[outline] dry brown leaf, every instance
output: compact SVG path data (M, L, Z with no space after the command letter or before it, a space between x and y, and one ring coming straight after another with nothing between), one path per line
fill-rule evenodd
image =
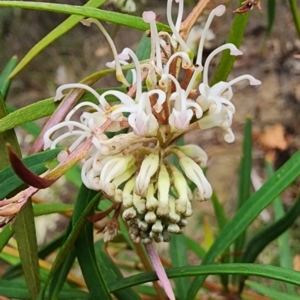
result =
M287 139L286 138L285 134L285 130L282 124L277 123L271 127L267 128L267 129L260 133L256 133L254 136L254 140L263 148L266 150L272 150L276 149L285 150L288 148L289 144Z

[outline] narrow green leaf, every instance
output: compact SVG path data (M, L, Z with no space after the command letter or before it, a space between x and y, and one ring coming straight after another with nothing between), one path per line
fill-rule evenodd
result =
M0 279L0 286L1 296L7 297L11 299L21 299L23 300L28 299L32 299L29 294L25 281L21 279L10 280L6 280ZM88 295L86 292L69 288L65 288L61 293L58 299L77 300L87 299ZM48 297L47 292L46 295L45 299L49 298Z
M40 174L44 172L48 169L47 164L51 161L56 158L57 154L61 151L58 147L57 149L47 150L43 152L28 156L22 159L22 161L27 168L36 174ZM0 171L0 199L2 199L10 193L24 184L21 179L20 180L13 170L10 166Z
M15 67L17 63L17 57L15 56L13 56L8 62L4 68L0 75L0 93L1 93L4 100L5 101L8 93L11 82L10 78L9 80L8 77L9 75Z
M108 285L115 282L123 279L124 278L118 266L115 265L113 261L112 261L104 248L105 244L103 240L104 239L102 239L95 244L96 256L97 262L100 267L105 279ZM138 294L131 289L127 288L120 291L115 292L114 295L120 300L125 300L129 299L132 300L136 300L141 299ZM152 286L151 289L153 290Z
M49 289L49 298L52 299L57 299L66 281L67 275L68 275L73 264L76 258L76 252L74 247L72 246L69 250L69 252L65 254L65 256L64 260L60 262L60 263L53 273L52 279L51 282ZM61 244L62 246L63 247L72 231L72 220L70 220L65 235ZM48 280L51 279L51 273L53 270L53 266L51 271L49 275L48 276ZM45 285L47 286L47 281Z
M254 290L259 293L273 300L298 300L299 298L299 296L292 295L275 290L273 288L269 287L264 284L261 284L253 281L247 280L246 283L246 285Z
M7 154L6 147L6 143L8 143L12 145L14 152L21 156L20 150L14 130L12 129L9 130L5 129L3 133L0 133L0 170L1 170L6 167L10 164L9 161ZM7 115L7 110L2 96L0 93L0 123Z
M278 238L279 256L280 265L281 267L293 269L293 258L291 253L290 244L290 236L288 230L285 231L285 232L281 234ZM274 215L275 221L277 221L284 217L285 213L284 207L282 201L283 200L279 197L278 197L274 199L273 204ZM272 165L267 161L266 162L266 166L268 177L270 177L274 172ZM295 292L294 287L290 285L286 285L287 291L289 294L293 294Z
M267 25L266 36L270 36L270 35L272 31L275 18L276 12L276 1L274 0L268 0L267 3L268 21Z
M99 201L99 197L97 194L97 196L93 198L91 202L86 206L82 212L81 218L77 221L77 223L73 225L70 223L69 228L73 230L67 236L66 240L62 246L56 257L54 263L53 261L52 267L49 273L49 275L37 299L38 300L43 300L44 298L45 292L54 275L59 268L65 261L67 257L70 252L75 251L74 248L74 244L81 230L84 226L87 221L86 217L90 214L91 211L93 211L95 203Z
M252 127L251 120L248 116L244 128L243 152L240 164L239 177L239 186L238 195L237 212L249 198L251 190L251 179L252 157ZM234 262L241 262L241 255L238 254L243 250L246 238L246 231L244 231L237 239L234 244L234 253L237 253L234 257ZM232 282L235 286L238 277L234 276L233 275Z
M46 11L66 14L73 15L79 15L85 17L89 17L112 23L129 27L145 31L149 29L149 24L145 23L142 18L134 16L128 14L124 14L110 11L87 7L62 4L44 3L40 2L20 1L0 1L0 7L11 7L27 9L40 10ZM169 31L171 30L167 25L157 22L157 26L158 30Z
M185 236L182 234L178 235L173 235L171 240L169 250L170 248L170 256L173 268L174 267L179 267L188 266L187 251L185 243ZM186 295L190 285L190 281L189 278L181 277L182 278L175 279L176 292L178 299L184 299L185 295Z
M277 238L289 228L297 218L300 213L300 196L299 196L295 203L288 211L284 216L272 224L262 230L253 237L248 243L242 258L242 262L249 263L254 262L257 257L263 250L267 245ZM243 288L244 280L247 278L241 278L239 290L241 291Z
M238 274L245 275L262 277L281 281L297 285L300 285L300 273L296 271L279 267L269 265L251 264L246 264L238 263L236 264L219 264L200 266L192 266L175 268L167 269L166 272L169 278L174 278L192 276L197 276L201 275L205 277L209 275L232 274ZM142 273L128 277L108 285L112 293L113 292L126 288L145 283L152 281L158 280L157 275L153 272L149 272L145 273ZM193 298L187 298L190 299L195 299Z
M202 265L210 264L214 262L218 255L220 255L225 249L229 247L234 240L248 227L264 208L270 204L275 197L276 197L296 179L300 174L300 151L291 157L291 159L280 168L257 192L251 195L251 196L239 210L233 218L223 229L206 255L202 263ZM207 276L199 276L194 279L187 295L186 299L193 299Z
M289 0L290 7L293 18L293 19L298 36L299 39L300 37L300 19L298 5L296 0Z
M60 235L52 240L46 245L39 249L38 255L39 259L44 259L60 247L64 238L64 235ZM20 276L22 273L22 268L21 263L17 263L6 271L2 276L2 279L10 280Z
M38 258L38 249L37 245L33 210L32 203L29 199L18 215L14 223L15 237L17 242L19 254L22 263L22 267L29 291L32 299L36 299L38 295L40 288L40 280Z
M232 43L239 48L242 43L246 27L248 20L248 12L243 14L235 14L233 22L230 33L227 39L227 43ZM230 54L229 50L223 52L220 62L216 70L213 78L211 82L211 85L215 84L221 81L226 81L227 78L231 71L236 57L231 55ZM240 6L244 0L240 0L239 2Z
M35 123L33 122L26 122L21 125L21 128L25 130L26 131L35 138L39 135L41 131L41 127ZM7 109L9 114L13 112L17 111L17 109L11 106L7 106Z
M113 299L108 288L101 270L98 266L97 262L94 248L93 233L93 223L88 221L84 226L79 234L75 244L76 255L84 278L88 288L90 295L92 299L99 299L99 294L104 299ZM72 219L73 224L77 224L75 223L82 218L82 211L92 200L95 196L99 195L99 192L88 189L83 183L78 194L73 215ZM90 216L93 212L91 209Z
M226 217L223 205L220 203L218 198L216 194L214 192L211 198L214 210L214 212L216 216L218 224L218 226L220 230L226 225L228 221Z
M5 226L0 233L0 251L1 253L4 247L8 242L10 238L11 238L14 233L14 229L11 226L7 225L9 226Z
M189 237L185 236L185 243L186 247L192 251L201 259L203 259L206 253L206 251L193 239Z
M39 268L38 261L38 251L35 231L33 210L31 200L29 199L16 218L13 225L19 253L26 282L32 299L36 299L40 288ZM17 140L14 130L11 129L0 134L0 170L9 165L9 162L6 151L6 143L10 143L13 149L18 156L21 157L20 149ZM0 120L7 115L7 111L3 99L0 93Z
M53 101L53 98L49 98L35 103L27 106L23 108L17 110L7 115L7 116L0 120L0 132L2 132L20 125L25 123L40 119L40 118L51 115L57 107L59 103Z
M63 22L48 34L42 39L33 47L32 47L12 72L8 73L10 78L14 77L16 75L33 59L44 49L53 42L60 37L73 28L83 18L80 16L71 16ZM91 0L85 4L84 7L95 7L95 8L100 6L108 0Z
M72 204L58 203L41 203L33 206L34 215L37 216L46 215L56 213L66 213L72 211L73 211L74 207Z

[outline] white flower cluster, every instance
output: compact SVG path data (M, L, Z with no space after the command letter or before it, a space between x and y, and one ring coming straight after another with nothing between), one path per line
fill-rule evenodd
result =
M214 16L222 16L226 6L220 5L211 12L201 37L195 62L193 53L179 34L183 11L183 0L178 0L178 16L174 25L171 15L172 0L167 1L167 17L172 34L157 31L155 13L151 11L143 13L143 20L150 24L151 46L150 60L141 64L132 49L126 48L117 56L114 46L108 37L115 54L115 60L107 65L116 68L117 77L122 83L127 83L120 66L132 61L135 67L132 71L136 91L134 98L120 91L110 90L100 95L90 87L82 84L71 84L60 87L57 91L56 99L63 97L62 90L69 88L78 88L85 89L94 95L99 105L88 102L79 103L67 116L64 121L47 131L44 137L46 147L54 148L59 143L72 136L73 140L67 151L72 152L86 139L92 137L92 146L84 161L81 174L83 182L87 187L104 192L109 199L123 206L123 219L128 222L131 237L134 242L146 243L168 241L171 233L180 233L187 224L187 219L192 213L192 199L202 200L210 198L213 191L202 170L207 161L207 154L197 145L175 146L174 141L185 133L196 128L205 129L217 126L223 128L225 141L233 143L234 137L231 126L235 108L231 100L233 95L232 85L247 78L252 86L262 83L250 75L244 75L228 82L219 82L211 87L208 82L209 65L214 56L223 51L229 49L232 56L243 54L232 44L222 45L210 54L203 65L202 56L205 39ZM99 129L108 120L112 121L106 132L117 132L126 127L130 129L127 133L117 134L111 138ZM71 120L75 112L85 106L93 110L81 114L79 122ZM68 131L52 140L51 135L64 126ZM113 96L119 100L118 104L110 105L107 96ZM100 23L94 20L84 20L88 23L95 22L103 32L104 29ZM175 157L180 168L171 163L170 156ZM189 186L189 180L195 184L196 189L192 192ZM62 156L67 155L66 151Z

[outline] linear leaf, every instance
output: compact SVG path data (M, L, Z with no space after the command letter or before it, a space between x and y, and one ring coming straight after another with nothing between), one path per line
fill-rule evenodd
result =
M133 15L119 13L110 11L87 7L62 4L57 4L37 2L24 1L0 1L0 7L11 7L27 9L40 10L46 11L66 14L79 15L85 17L89 17L112 23L129 27L145 31L149 29L149 24L145 23L141 17L131 16ZM157 26L158 30L169 31L171 30L167 25L157 22Z
M214 262L218 255L220 255L226 248L230 246L233 241L250 225L263 209L271 203L275 197L276 197L296 179L300 174L300 151L298 151L273 175L270 178L257 192L251 195L251 196L239 210L230 222L222 230L202 262L202 265L210 264ZM193 299L207 276L199 276L194 279L188 294L187 295L187 299Z
M254 262L257 257L263 250L267 245L277 238L290 227L300 214L300 195L295 203L282 218L265 228L255 235L248 243L242 258L242 262L247 263ZM244 277L240 283L240 290L242 290L245 278Z
M33 210L31 200L29 199L16 218L13 225L19 253L26 282L32 299L36 299L40 288L39 268L38 261L38 251L35 231ZM6 143L10 144L17 155L21 158L21 153L14 130L11 129L0 134L0 170L9 165L9 162L6 151ZM0 93L0 119L7 115L7 109Z
M230 33L227 39L227 43L232 43L239 48L242 43L246 27L248 20L248 12L243 14L235 14L233 22ZM226 81L226 80L232 69L234 62L237 57L230 55L229 51L224 51L221 57L220 63L218 65L213 78L211 81L212 85L218 82L222 81ZM240 0L239 2L240 6L244 0Z
M87 217L94 208L95 203L98 202L99 196L97 196L93 198L93 200L88 204L90 205L86 206L82 212L82 216L81 217L77 222L77 223L69 227L73 229L72 230L67 236L66 240L62 246L56 257L54 263L53 261L52 267L49 273L49 275L37 299L39 300L43 300L44 298L45 292L48 286L56 272L59 268L64 262L69 253L74 250L74 244L81 230L87 221L86 217Z
M172 236L172 238L170 242L170 256L173 268L174 267L179 267L188 266L187 251L185 241L186 240L184 234L179 234L181 235L176 235ZM183 299L187 292L190 284L190 282L189 278L180 278L173 280L175 281L176 291L177 296L179 299Z
M16 75L33 59L45 48L50 44L63 35L75 26L83 18L80 16L70 16L42 39L33 47L29 51L19 63L13 71L8 73L10 78L14 77ZM86 7L99 7L108 0L91 0L84 5Z
M13 56L8 62L4 68L0 75L0 93L1 93L4 100L5 101L8 93L11 82L10 78L9 80L8 77L9 75L15 67L17 63L17 57L15 56Z
M296 0L289 0L290 7L292 16L293 16L293 19L298 36L299 39L300 37L300 18L299 14L298 5Z
M268 0L267 3L268 21L267 25L266 36L270 36L270 35L272 31L275 18L276 12L276 1L274 0Z
M251 190L251 179L252 157L252 126L251 119L247 116L246 121L244 128L243 152L240 164L239 177L239 185L238 196L237 211L242 207L245 202L249 199ZM234 244L234 253L238 254L243 250L246 238L246 231L244 231L237 239ZM241 262L241 255L234 255L234 262ZM236 276L233 276L232 281L233 284L236 284L237 278Z
M95 243L96 255L97 262L99 265L108 285L115 282L123 279L124 278L119 268L114 263L110 258L105 249L104 248L105 244L103 240L103 239ZM136 300L141 299L138 294L131 289L127 288L120 291L117 291L114 293L117 298L121 300L125 300L129 299L132 300ZM153 292L153 288L151 288L152 290Z
M293 258L291 253L290 244L290 236L287 228L285 232L278 236L278 240L279 256L280 266L285 268L289 268L293 269ZM275 222L284 217L285 213L285 212L283 204L281 197L278 197L274 199L273 203L273 207ZM272 165L267 160L266 162L266 166L268 177L270 177L274 172ZM295 291L294 292L294 287L290 285L286 285L287 291L289 294L293 294Z
M253 281L247 280L246 283L246 285L254 290L259 293L273 300L283 300L281 299L288 300L298 300L299 298L299 296L291 295L287 293L279 292L281 291L274 290L274 288L269 287L264 284L261 284Z
M192 251L201 259L203 259L206 253L206 251L193 239L189 237L185 236L185 241L186 247Z
M93 299L99 299L99 294L104 299L113 299L108 288L101 270L98 266L97 262L94 248L93 235L93 223L88 221L84 226L80 232L76 241L75 244L76 255L91 297ZM82 210L92 201L95 196L99 195L99 192L88 189L83 183L78 194L73 215L72 220L74 224L82 218ZM91 209L90 216L93 212Z
M291 283L296 285L300 285L300 273L296 271L279 267L269 265L251 264L246 264L239 263L235 264L219 264L200 266L194 266L182 267L167 269L166 271L169 278L185 277L190 276L197 276L201 275L205 277L209 275L232 274L237 274L262 277L277 280L284 282ZM152 281L158 280L157 275L153 272L148 272L127 277L127 278L117 281L109 285L111 292L134 286ZM190 299L195 299L193 298L187 298Z
M10 280L6 280L0 279L0 286L1 296L8 297L11 299L32 299L29 293L25 283L24 280L20 279ZM86 292L79 290L69 288L65 288L61 293L58 299L58 300L63 299L68 299L78 300L87 299L88 294ZM47 292L46 294L46 298L45 299L49 298L48 297Z
M45 258L60 247L64 237L64 235L60 235L52 240L46 245L39 249L38 255L39 259L43 259ZM2 279L10 280L20 276L22 272L22 268L21 263L17 263L10 268L2 275Z

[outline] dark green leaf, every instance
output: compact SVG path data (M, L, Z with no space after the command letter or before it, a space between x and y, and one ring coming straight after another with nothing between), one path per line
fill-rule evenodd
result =
M23 300L28 299L32 299L29 294L25 281L21 279L10 280L6 280L0 279L0 290L1 296L8 297L12 299L21 299ZM61 293L58 299L58 300L63 299L74 300L78 299L79 300L85 299L88 295L86 292L69 288L64 288ZM48 299L48 296L46 292L46 295L44 299Z
M173 268L174 267L181 267L188 266L187 251L185 243L185 236L182 234L178 235L173 235L170 242L170 256ZM179 299L183 299L187 292L190 284L190 282L189 278L182 277L174 280L175 281L176 291L177 296Z
M243 14L235 14L235 15L229 36L228 35L227 42L232 43L239 48L242 43L246 27L248 20L248 12ZM221 81L226 81L227 78L231 71L236 57L231 55L230 54L229 50L223 52L220 62L214 74L214 76L211 82L211 85L215 84ZM240 6L244 0L240 0L239 2Z
M241 208L243 204L247 201L250 195L251 189L251 179L252 157L252 127L251 120L248 116L244 128L243 152L240 164L239 177L239 186L238 195L237 212ZM241 256L237 254L242 252L245 243L246 237L246 230L238 237L234 244L234 253L237 253L234 257L234 262L241 262ZM232 281L233 284L236 284L237 277L233 276ZM228 260L225 262L229 262Z
M103 240L99 240L95 245L96 258L99 265L108 285L115 282L123 279L124 278L118 266L115 265L108 255L104 248L104 244ZM128 300L126 299L135 300L141 299L140 298L137 293L135 293L132 289L128 288L120 291L116 291L114 294L118 299L123 300Z
M268 0L267 3L268 21L266 35L269 36L270 36L273 26L275 18L276 12L276 1L274 0Z
M277 290L274 290L274 288L269 287L264 284L262 284L252 281L247 280L246 283L246 285L254 290L259 293L265 296L269 299L276 300L298 300L300 296L290 295L286 292L284 293Z
M186 247L192 251L201 259L203 259L206 253L206 251L200 246L198 242L197 242L193 239L189 237L185 236L185 243Z
M110 11L87 7L81 6L77 6L61 4L46 3L25 1L0 1L0 7L13 7L26 9L41 10L46 11L66 14L79 15L85 17L89 17L104 21L137 29L145 31L149 29L149 24L145 23L142 18L133 16L128 14L124 14ZM157 22L157 26L158 30L170 31L169 26L161 23Z
M285 216L267 227L254 236L248 243L245 251L242 258L242 262L247 263L254 262L256 258L263 250L268 244L277 238L290 227L299 215L300 213L300 195L298 198L294 205L293 205L285 215ZM240 286L241 291L243 287L243 281L241 281ZM247 278L243 278L244 281Z
M74 244L79 234L87 221L86 217L93 211L95 204L99 199L98 194L82 211L81 218L74 225L70 223L69 226L70 230L72 230L67 236L66 240L62 246L56 257L54 263L53 261L52 267L49 273L49 275L37 299L42 300L44 299L45 292L49 284L52 280L56 272L59 268L65 261L69 254L75 251Z
M293 19L298 36L299 39L300 37L300 19L298 5L296 0L289 0L290 7L292 16L293 16Z
M0 75L0 95L1 93L5 102L7 95L11 83L11 81L12 80L8 79L9 75L15 67L17 63L17 57L15 56L13 56L6 65Z
M75 244L76 255L84 278L90 293L91 298L97 300L100 294L102 299L113 299L108 288L101 270L98 266L96 259L94 247L93 234L93 223L88 221L84 226L80 232L76 241ZM95 196L99 195L99 192L90 190L82 184L77 198L73 215L72 219L72 223L76 225L76 222L82 218L82 212L85 207L92 201ZM91 210L91 215L93 212Z
M251 195L251 196L239 210L233 218L223 229L206 255L201 265L212 264L219 255L228 248L237 237L248 227L264 208L270 204L274 198L275 198L297 178L300 174L300 151L291 157L291 159L282 167L255 193ZM195 278L187 295L187 299L193 299L207 276L200 276Z
M25 278L32 299L36 299L40 288L40 283L38 259L38 251L36 237L32 204L30 198L17 215L13 225L15 233L15 237L17 242L19 254L21 260ZM21 153L14 130L10 129L0 134L0 170L8 166L9 162L6 151L6 143L9 143L16 154L21 158ZM3 99L0 93L0 120L8 114Z
M300 284L300 273L296 271L279 267L269 265L251 264L245 264L240 263L236 264L220 264L200 266L193 266L167 269L166 272L169 278L174 278L192 276L197 276L201 275L205 277L209 275L232 274L243 274L251 276L257 276L281 281L298 285ZM143 273L125 278L125 279L117 281L109 285L111 292L134 286L152 281L158 280L157 275L153 272L149 272L147 273ZM193 298L187 298L190 299L195 299Z

